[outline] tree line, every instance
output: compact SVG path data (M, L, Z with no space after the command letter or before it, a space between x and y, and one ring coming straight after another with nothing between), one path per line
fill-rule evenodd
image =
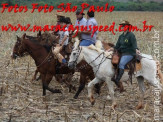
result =
M162 3L152 2L154 1L150 2L144 2L140 0L135 1L131 0L130 0L127 2L115 2L112 0L1 0L0 3L0 4L4 3L8 3L9 5L13 5L18 4L19 6L22 5L27 5L29 9L30 8L32 7L31 4L33 3L37 3L41 6L44 6L46 4L56 6L56 7L62 3L72 3L72 6L77 5L79 8L81 4L84 3L84 2L90 4L88 5L100 6L104 6L108 1L109 5L111 5L115 6L115 11L163 11L163 1Z

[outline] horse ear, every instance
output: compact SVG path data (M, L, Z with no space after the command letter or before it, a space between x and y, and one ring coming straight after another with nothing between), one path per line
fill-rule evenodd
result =
M16 35L17 39L17 41L20 41L20 37Z
M40 32L36 35L39 37L41 37L41 31L38 31Z
M23 39L25 39L26 35L26 33L23 34Z

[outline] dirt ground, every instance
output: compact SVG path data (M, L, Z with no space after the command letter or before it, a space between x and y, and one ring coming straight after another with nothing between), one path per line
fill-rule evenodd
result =
M47 95L43 98L42 93L41 81L31 81L35 68L33 64L33 61L26 63L26 60L31 60L30 56L22 59L18 59L15 64L10 61L10 63L8 66L8 62L5 62L3 67L8 72L4 73L2 71L0 76L2 80L0 90L0 121L7 121L11 120L12 122L23 121L33 121L31 122L39 121L60 122L64 121L77 122L83 122L87 121L92 122L109 122L107 121L116 122L117 120L120 122L126 122L130 121L131 122L140 121L149 122L153 121L154 115L154 103L153 88L147 84L146 85L145 105L144 109L139 110L135 110L135 106L137 105L139 96L138 97L139 91L137 84L135 79L133 85L130 85L130 83L124 83L125 88L126 92L120 94L117 90L115 93L117 100L118 106L114 111L111 107L111 101L106 99L107 93L107 88L105 84L103 86L101 90L101 94L99 95L95 94L96 102L93 107L88 100L87 95L87 91L86 87L80 95L78 99L73 99L74 91L69 93L67 86L63 83L58 83L54 78L51 82L50 87L54 88L58 88L62 90L63 94L52 94L51 92L47 92ZM78 80L79 76L77 72L72 81L77 88L79 83ZM163 106L160 104L160 116L163 120Z
M115 96L117 100L118 106L114 111L111 107L111 101L107 100L106 97L108 95L108 91L105 83L101 89L101 94L99 95L95 94L96 103L93 107L88 100L87 95L87 87L83 90L78 99L72 99L76 91L69 92L67 86L63 83L58 83L54 77L49 86L52 88L62 89L62 94L53 94L47 91L47 94L44 98L42 95L42 88L41 81L31 81L33 75L35 70L35 66L32 58L28 56L20 59L15 60L11 60L10 55L14 44L16 40L16 35L21 36L24 32L10 32L0 32L0 75L0 122L25 122L23 121L32 122L110 122L152 122L154 119L154 88L145 82L146 89L145 100L145 107L140 110L136 110L135 108L138 103L139 95L139 89L136 81L134 78L132 86L129 82L123 84L126 90L127 91L123 93L115 92ZM121 19L127 19L133 23L138 17L140 21L135 22L141 25L140 22L146 19L151 24L156 25L156 29L160 31L160 44L162 48L162 43L161 30L163 27L162 21L163 15L161 12L156 13L148 12L125 12L125 17L122 11L110 14L104 21L101 18L102 15L98 14L97 16L99 24L109 24L113 21L120 22ZM49 20L48 17L51 17L51 14L46 14L47 18L43 19L44 15L24 13L12 14L14 13L6 13L1 15L0 14L1 25L9 23L15 24L20 23L26 24L28 23L44 25L48 22L49 23L55 23L56 20L54 19ZM140 49L145 53L152 54L153 45L152 38L153 32L149 33L149 32L142 33L136 32L136 35ZM104 37L108 41L115 42L119 36L114 36L110 33L101 33L100 35ZM78 73L76 73L73 78L72 84L78 88L79 84L78 77L79 79ZM163 121L163 106L160 102L159 109L160 122ZM27 32L28 35L36 35L36 33ZM160 54L162 55L163 50L160 47ZM74 18L75 17L73 14L69 14ZM150 17L152 13L153 18ZM41 21L37 21L38 18Z

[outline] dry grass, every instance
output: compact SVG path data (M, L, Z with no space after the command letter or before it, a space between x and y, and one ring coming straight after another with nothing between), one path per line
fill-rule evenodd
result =
M10 31L6 32L0 32L0 46L1 44L0 52L0 66L1 70L0 77L0 121L19 121L62 121L90 121L94 122L109 121L116 121L119 116L119 122L125 122L129 121L133 122L138 121L144 121L149 122L153 120L154 112L154 100L152 88L146 83L146 89L145 101L146 105L145 109L134 111L135 107L138 102L138 89L137 84L135 80L132 86L125 83L126 92L122 94L116 91L115 95L117 98L119 106L117 107L115 111L111 109L110 102L106 100L107 90L106 86L102 86L102 92L100 96L96 96L96 104L92 107L87 99L87 90L85 89L82 93L77 100L73 99L74 92L72 93L68 93L68 89L65 85L61 83L55 82L55 79L52 80L50 87L56 87L62 89L63 94L54 94L47 92L47 97L42 97L42 90L40 81L36 82L31 82L32 77L35 70L35 66L33 61L30 57L26 57L13 61L10 58L10 54L12 50L14 44L16 40L16 35L20 36L25 32L12 32ZM114 12L112 13L106 13L108 14L100 13L96 14L96 18L99 25L104 25L111 24L114 20L117 24L123 20L127 20L136 25L142 28L142 22L147 19L147 24L154 25L156 30L160 31L160 55L162 56L163 53L162 44L163 37L161 37L163 28L163 12ZM55 12L53 13L27 13L19 13L15 14L6 12L0 15L0 25L11 24L18 24L16 23L36 25L55 24L56 22ZM142 52L149 54L153 54L152 48L154 50L153 43L154 39L151 39L155 32L146 32L142 33L138 32L135 32L138 41L138 45ZM112 35L110 32L106 33L103 32L98 34L106 41L111 42L116 42L120 33L116 33L116 35ZM71 17L73 24L75 21L75 15L72 13L66 13L66 15ZM163 119L163 107L160 105L160 115ZM74 80L75 87L78 87L78 81ZM27 34L32 35L36 35L36 33L26 32ZM126 112L121 116L124 111Z

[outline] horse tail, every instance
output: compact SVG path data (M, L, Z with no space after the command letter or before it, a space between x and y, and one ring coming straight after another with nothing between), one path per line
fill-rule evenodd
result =
M161 68L160 63L156 58L154 55L154 59L156 63L156 68L157 66L156 71L157 75L159 76L160 82L162 85L163 87L163 75L161 71Z
M157 72L161 83L163 86L163 75L160 68L160 63L158 63L157 68Z

